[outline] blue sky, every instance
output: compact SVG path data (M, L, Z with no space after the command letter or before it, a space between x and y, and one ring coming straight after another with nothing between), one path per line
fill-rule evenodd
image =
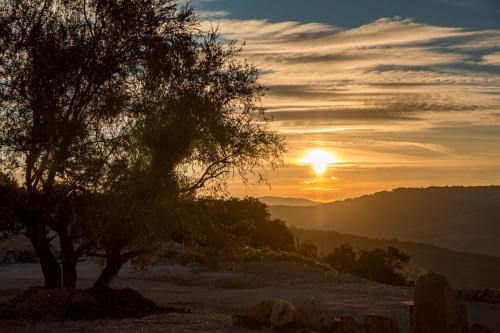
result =
M229 189L233 195L274 195L304 197L320 200L332 200L400 187L500 184L500 0L349 0L308 0L198 0L195 4L206 28L218 26L222 39L246 42L243 56L260 70L260 81L270 89L262 102L273 121L271 127L287 136L288 150L285 160L287 167L268 176L272 186L245 185L236 180ZM318 149L334 153L336 159L323 174L316 174L311 166L302 162L309 151Z
M391 17L398 16L406 18L413 17L416 21L433 25L452 26L487 29L492 28L500 28L500 1L496 0L311 0L307 1L301 0L216 0L212 1L204 1L198 5L199 9L230 12L232 18L245 20L250 19L266 19L273 22L287 21L291 20L303 22L320 22L348 28L366 24L381 17Z

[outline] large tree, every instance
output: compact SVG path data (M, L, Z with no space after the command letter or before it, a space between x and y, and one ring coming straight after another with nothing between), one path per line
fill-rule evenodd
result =
M3 0L0 5L0 131L1 167L21 180L26 193L22 218L41 263L46 287L76 287L76 264L80 256L89 250L103 248L106 254L106 266L96 285L107 285L125 262L136 257L151 254L159 240L168 236L178 222L183 199L194 197L200 189L217 189L235 172L245 180L252 174L260 178L265 164L275 167L283 148L282 138L269 130L260 104L263 88L257 83L257 70L240 59L240 51L234 44L221 43L215 34L201 31L195 15L189 7L178 8L172 0ZM51 249L47 230L54 230L60 240L62 271Z

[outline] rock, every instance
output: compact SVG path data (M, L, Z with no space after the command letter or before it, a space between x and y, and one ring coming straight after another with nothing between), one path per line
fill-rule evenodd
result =
M452 290L450 285L446 277L433 273L429 273L417 278L414 303L411 315L412 326L411 333L467 333L466 310L464 306L460 304L458 298Z
M267 327L278 328L290 326L293 324L295 312L294 306L287 302L282 300L266 300L260 302L245 313L241 315L236 315L234 318L235 325L251 328L258 328Z
M325 307L321 302L314 298L309 298L300 305L295 312L295 324L297 328L310 328L315 330L319 332L330 332L333 330L335 322L332 312Z
M340 318L340 322L336 327L335 333L365 333L365 329L364 329L363 325L356 320L352 317L345 316Z
M493 333L490 329L483 325L479 324L473 324L475 325L471 326L467 332L468 333Z
M397 320L381 316L369 315L364 318L363 327L366 333L401 333L401 329Z

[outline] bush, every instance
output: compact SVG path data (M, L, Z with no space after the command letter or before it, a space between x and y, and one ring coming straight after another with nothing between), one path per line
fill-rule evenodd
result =
M297 251L300 254L306 257L313 258L317 258L318 256L318 251L316 246L312 241L308 240L306 240L299 245Z
M271 219L269 214L267 205L254 198L238 199L234 198L229 200L208 200L202 203L202 209L207 212L201 217L204 221L208 219L212 220L213 230L213 239L208 241L213 244L216 238L218 243L235 241L241 245L256 248L269 248L273 250L293 250L294 246L294 238L293 234L283 221L276 219Z
M325 257L324 261L334 268L342 272L351 274L382 283L394 285L407 285L408 283L405 275L401 272L403 265L409 262L410 258L407 254L402 252L398 249L393 247L388 247L387 249L377 248L370 251L366 250L361 250L356 254L351 245L344 244Z

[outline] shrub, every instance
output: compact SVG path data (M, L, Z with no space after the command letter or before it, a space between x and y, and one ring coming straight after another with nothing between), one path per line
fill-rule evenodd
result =
M318 251L316 245L311 241L310 240L306 240L299 245L297 250L299 254L300 254L306 257L313 258L317 258L318 256Z
M393 285L407 285L408 283L405 275L401 272L403 265L409 262L410 258L407 254L402 252L398 249L390 246L386 249L378 248L371 250L361 250L356 254L352 246L344 244L325 257L324 261L334 268L342 272L359 276L370 280Z

